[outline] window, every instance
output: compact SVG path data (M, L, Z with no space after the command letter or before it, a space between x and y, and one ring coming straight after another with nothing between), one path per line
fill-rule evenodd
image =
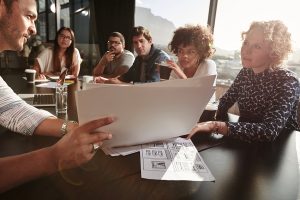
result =
M266 0L263 1L259 0L244 1L232 0L223 0L218 2L214 33L216 51L214 59L218 67L218 78L230 83L234 79L241 68L240 56L241 38L241 32L246 31L249 27L252 21L271 20L281 20L287 25L292 35L294 52L289 58L287 64L290 69L300 75L300 31L299 24L300 14L298 11L297 1L291 0L280 1Z
M171 40L173 35L173 31L179 27L188 24L199 24L206 25L208 17L209 7L210 0L187 0L180 2L172 0L140 0L136 1L135 20L135 26L143 26L149 30L152 36L154 43L167 52L171 54L168 49L168 45Z

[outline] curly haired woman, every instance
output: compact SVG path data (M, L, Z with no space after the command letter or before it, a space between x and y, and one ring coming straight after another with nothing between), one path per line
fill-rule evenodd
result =
M213 40L213 36L211 32L210 28L204 26L196 25L197 26L190 25L186 25L183 27L181 27L175 30L172 40L169 45L170 50L179 58L177 63L171 60L167 61L168 66L173 70L170 75L170 79L184 79L189 78L206 75L216 75L216 65L213 60L209 59L212 55L214 53L214 49L212 48Z
M291 35L288 31L287 27L280 21L261 21L252 23L248 31L242 33L243 43L241 49L241 59L243 67L227 92L220 100L217 112L216 119L221 121L211 121L197 124L189 134L188 138L192 137L196 132L216 132L229 137L249 142L267 142L274 141L285 129L290 130L299 130L299 125L297 119L297 111L300 93L299 81L295 74L284 67L283 62L291 51ZM227 110L236 102L238 103L240 114L239 122L227 122Z

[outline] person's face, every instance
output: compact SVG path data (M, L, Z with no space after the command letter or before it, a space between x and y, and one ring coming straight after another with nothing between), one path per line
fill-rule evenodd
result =
M137 55L142 56L147 56L149 53L151 49L152 42L151 40L149 41L142 35L138 35L140 36L133 36L133 42L134 48L137 54Z
M72 41L72 37L71 33L68 30L64 30L60 32L58 36L58 44L61 49L66 49L71 45Z
M258 73L263 71L269 67L271 62L271 59L269 55L270 49L269 45L268 43L264 41L263 34L262 30L257 29L253 29L253 30L249 32L244 41L241 50L241 58L243 67L248 68L252 68L255 73Z
M199 55L194 45L189 45L183 46L183 44L182 44L178 46L178 50L177 54L178 60L179 65L183 68L187 68L196 67L198 66L199 56Z
M1 46L0 51L5 50L10 50L19 51L23 49L23 46L31 35L36 34L36 28L34 23L37 18L36 1L34 0L24 0L20 1L14 1L12 5L11 11L8 11L3 1L0 2L0 37Z
M109 37L108 44L107 42L108 48L108 50L113 52L117 55L123 52L124 48L123 44L122 43L120 38L118 37Z

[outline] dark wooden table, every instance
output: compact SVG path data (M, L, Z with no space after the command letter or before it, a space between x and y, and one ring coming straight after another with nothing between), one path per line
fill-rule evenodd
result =
M147 180L140 177L140 162L138 153L123 157L114 157L106 156L102 151L98 151L94 158L84 166L70 170L64 171L26 183L0 195L0 199L106 199L219 199L230 199L279 200L293 200L298 199L299 179L295 137L300 132L284 133L278 140L272 143L256 144L249 144L208 135L197 135L193 140L201 155L217 181L211 182L169 181ZM51 145L55 143L58 139L47 137L27 137L4 130L0 135L0 157L23 153ZM10 77L7 83L17 88L16 92L30 91L34 86L27 85L15 86L17 81ZM70 109L69 117L75 118L75 103L69 105L74 107ZM74 83L73 90L79 89Z

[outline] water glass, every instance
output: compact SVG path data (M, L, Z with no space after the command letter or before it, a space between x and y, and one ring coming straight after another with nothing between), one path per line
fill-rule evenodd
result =
M65 113L67 113L67 95L68 97L67 90L67 86L65 85L57 85L56 88L56 114Z

